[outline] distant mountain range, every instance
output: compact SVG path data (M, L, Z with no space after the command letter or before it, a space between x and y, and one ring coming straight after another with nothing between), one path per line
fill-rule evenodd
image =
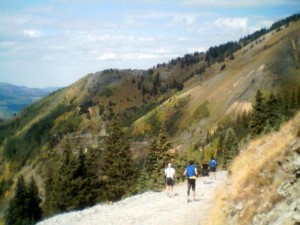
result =
M12 84L0 82L0 120L9 118L13 116L19 112L25 107L29 105L35 101L41 98L58 89L60 89L58 87L36 88L30 88L23 86L17 86Z

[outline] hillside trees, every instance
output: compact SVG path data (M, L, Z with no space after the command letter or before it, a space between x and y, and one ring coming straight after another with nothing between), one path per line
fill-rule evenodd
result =
M115 201L120 199L126 194L131 192L136 182L136 167L134 163L132 158L132 154L130 150L130 145L121 126L121 122L115 117L114 117L110 127L109 133L105 140L103 155L102 171L103 179L104 186L102 190L103 192L101 198L111 201Z
M14 135L9 136L5 145L4 143L4 149L3 153L4 157L10 161L18 162L16 163L23 166L27 159L33 156L40 150L41 146L46 145L50 147L55 147L65 134L76 131L81 123L81 119L78 114L74 109L73 105L60 104L56 107L46 116L41 119L37 122L32 125L23 135L13 136Z
M228 128L226 132L225 137L223 141L222 152L223 150L223 162L225 167L227 167L229 164L239 152L238 145L238 140L236 134L232 128Z
M154 189L159 190L163 187L164 181L164 169L167 162L172 160L173 156L169 154L168 149L170 148L170 144L167 140L166 127L164 123L162 123L160 129L159 134L157 139L155 138L151 143L148 154L145 161L141 174L138 181L138 191L150 190Z
M263 131L267 117L266 112L265 104L265 100L261 91L259 90L258 90L255 97L256 102L253 108L253 112L250 124L251 130L251 134L254 136L259 134Z
M66 139L63 146L61 160L59 163L58 169L48 171L48 178L45 182L46 196L45 206L46 214L53 214L58 212L84 208L95 204L99 193L99 184L96 162L96 158L92 149L84 151L82 146L80 146L78 152L75 152L71 145L70 139Z
M14 197L10 201L8 208L5 214L5 225L27 225L34 224L42 218L42 212L40 207L41 199L39 196L39 191L33 178L31 178L29 184L26 183L24 177L20 176L17 181Z

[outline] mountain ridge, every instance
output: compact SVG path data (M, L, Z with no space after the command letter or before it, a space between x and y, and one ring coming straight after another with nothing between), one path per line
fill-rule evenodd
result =
M223 152L219 148L218 144L222 137L216 137L216 132L228 128L228 124L232 125L241 113L251 111L255 102L255 96L258 90L262 90L263 94L267 95L273 92L279 93L297 89L299 84L299 71L297 67L300 45L297 35L300 29L300 22L298 21L263 34L256 39L248 42L235 52L222 52L213 57L214 47L206 53L187 54L183 57L172 60L167 64L159 64L154 68L146 70L124 70L110 69L87 75L69 86L56 91L26 108L17 116L0 124L0 169L2 173L1 179L9 181L9 177L26 174L27 178L31 173L36 177L42 195L46 196L43 185L48 179L46 170L59 164L59 160L63 150L63 145L66 140L72 139L71 147L75 153L81 145L88 150L97 150L101 156L105 148L104 144L109 128L110 122L117 114L123 121L123 127L128 139L132 142L131 151L140 170L151 147L149 143L159 135L161 123L166 125L166 132L171 145L168 150L171 155L178 157L174 161L179 167L190 158L195 158L198 163L208 160L212 156L222 157ZM7 200L13 195L11 185L5 192L4 209L7 204ZM247 137L242 137L241 142L248 142ZM97 162L99 167L102 162L100 157Z

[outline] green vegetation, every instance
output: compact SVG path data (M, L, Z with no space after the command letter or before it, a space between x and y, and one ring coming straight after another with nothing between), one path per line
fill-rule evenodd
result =
M5 225L32 225L39 221L42 217L42 212L40 207L41 199L39 196L39 191L37 187L33 178L32 178L28 185L22 176L20 176L17 181L15 193L14 197L10 200L9 206L5 214Z
M102 169L103 179L104 186L102 190L102 196L105 200L114 201L121 199L124 195L132 193L133 188L136 183L136 167L133 161L129 142L122 130L121 123L117 118L114 118L111 124L110 130L109 134L105 140L104 148Z
M112 96L113 92L109 87L105 87L103 91L101 91L99 95L101 96L108 97Z
M13 181L10 177L9 179L2 179L0 182L0 199L5 195L6 191L8 191L11 187L13 183Z
M281 84L286 85L286 78L272 77L272 70L268 78L261 76L253 81L247 94L240 98L236 91L234 96L225 95L238 103L253 100L245 97L253 97L253 91L260 87L265 88L256 95L253 113L244 113L234 118L232 114L219 111L209 111L223 109L222 105L216 109L213 103L225 104L223 97L216 101L217 95L210 95L205 82L212 76L217 77L220 67L225 70L220 77L228 71L234 75L226 77L227 85L236 78L234 86L242 92L244 79L237 78L231 66L236 58L241 61L242 52L235 54L236 50L266 33L268 31L263 29L237 42L231 42L210 48L207 52L188 54L157 66L147 71L135 71L105 70L101 75L109 77L105 82L100 79L93 79L94 90L89 86L86 78L71 87L52 94L28 107L19 115L8 121L0 122L0 157L1 163L0 186L0 200L6 204L14 188L13 181L16 174L23 173L22 166L31 166L29 170L39 173L46 190L43 211L45 216L65 211L85 208L104 201L116 201L126 196L147 190L161 190L164 186L163 170L167 162L171 161L178 172L183 171L188 160L194 159L198 164L208 160L213 156L217 158L220 166L227 167L238 153L239 144L247 143L249 139L278 129L282 123L292 117L300 108L300 87L295 91L294 77L298 77L298 70L285 69L287 61L281 61L287 55L281 55L274 65L270 65L273 60L262 60L267 74L267 67L281 67L282 77L289 77L288 88L283 88L275 94L266 89L271 81L270 77L274 78L274 90L278 90ZM150 140L151 145L146 147L149 151L134 152L137 161L133 161L129 146L132 139L143 142L137 144L138 148ZM175 94L183 89L188 92L181 99ZM273 41L282 37L280 32L269 38ZM203 95L206 91L211 100L203 102ZM285 40L264 52L270 51L285 43ZM172 150L168 138L176 145ZM115 120L114 116L122 117L122 122ZM127 93L127 87L130 92L130 97L122 93ZM195 76L205 74L205 79ZM241 71L249 72L244 66ZM223 91L228 86L222 85ZM215 62L223 62L214 66ZM192 81L184 82L194 77ZM201 120L201 127L197 126ZM197 88L187 89L192 86ZM104 138L105 132L109 133Z
M289 91L282 88L283 95L277 94L276 96L272 91L266 99L260 90L258 90L255 98L256 100L253 111L251 114L244 113L238 116L236 120L232 121L228 121L219 126L212 135L208 135L206 141L200 145L205 148L205 151L210 151L209 155L217 157L220 164L226 168L238 153L238 143L248 138L256 137L262 134L268 133L274 130L278 130L283 122L288 120L295 115L295 114L300 108L300 92L296 93L296 90ZM209 148L209 144L214 143L216 140L218 144L214 149Z
M47 179L45 183L46 189L46 198L44 206L46 216L47 215L51 215L58 212L79 209L94 205L98 199L100 184L98 177L95 154L93 150L88 150L84 151L83 147L76 141L76 146L78 146L78 152L73 151L74 146L71 145L71 140L67 139L64 142L62 156L56 155L55 160L61 159L58 165L53 168L48 168Z
M200 120L204 118L206 118L210 116L210 113L207 106L209 103L210 102L206 101L205 102L198 106L194 112L193 114L193 118L196 120Z
M46 145L52 147L56 145L63 136L68 133L76 131L80 124L81 120L78 114L73 111L65 120L61 120L56 124L56 119L73 110L75 106L69 105L65 105L61 104L56 107L53 111L33 125L21 136L15 136L11 135L11 137L7 139L7 141L4 147L3 155L7 160L16 162L23 166L27 159L33 156L40 150L41 146ZM17 131L12 128L12 133Z
M169 154L168 149L170 148L170 144L167 140L166 127L164 123L160 126L160 131L157 139L154 139L151 143L148 154L145 161L140 177L139 177L137 190L140 192L148 190L161 190L164 185L164 177L163 177L165 165L169 162L175 157Z

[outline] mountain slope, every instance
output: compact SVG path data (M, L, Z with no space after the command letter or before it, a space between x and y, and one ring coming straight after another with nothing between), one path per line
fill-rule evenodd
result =
M269 32L247 43L235 43L239 50L232 53L230 49L214 57L209 52L189 54L159 65L148 70L124 70L110 69L93 74L89 74L68 87L61 89L38 101L25 109L17 116L0 124L0 179L4 184L0 194L2 210L6 207L13 193L13 179L22 174L28 176L32 173L37 180L43 198L45 194L45 183L48 179L47 171L57 168L60 162L64 141L71 140L70 147L76 154L79 147L98 151L97 164L100 171L102 160L101 155L105 146L103 145L111 119L117 114L123 121L123 127L131 144L131 150L138 168L141 168L149 150L149 143L158 136L160 126L164 121L171 146L168 151L173 153L180 167L190 158L196 159L197 163L207 160L212 156L219 156L222 152L218 146L220 138L210 140L210 136L220 125L225 127L232 124L237 115L245 111L251 111L255 102L254 96L259 88L266 96L273 91L281 98L292 95L296 98L294 91L298 90L300 74L299 65L300 52L298 35L300 31L299 21ZM287 98L288 106L292 98ZM249 141L245 136L244 142Z
M300 223L300 181L299 177L300 167L300 140L299 136L300 118L299 112L292 120L283 126L279 132L274 132L268 135L263 136L251 142L243 148L241 153L234 161L228 170L229 176L225 186L217 193L214 201L215 205L211 213L210 219L208 224L214 225L235 224L245 225L250 224L290 224L292 225Z
M214 65L206 71L207 78L203 80L195 77L186 83L186 88L172 99L173 102L168 100L148 114L134 123L133 128L133 132L137 134L149 132L152 129L145 126L154 115L159 113L157 119L161 122L168 119L169 115L176 111L175 107L180 99L188 99L183 111L183 116L176 121L178 130L177 142L183 144L182 148L186 148L188 142L197 142L201 137L201 130L212 132L216 127L218 123L225 123L227 119L247 111L251 110L255 94L259 88L266 93L273 91L280 91L283 85L289 89L298 88L297 86L300 82L300 71L297 67L294 54L299 55L299 42L297 51L293 50L293 41L297 39L297 35L300 31L300 24L298 22L276 33L268 33L237 51L234 60L225 59L226 68L222 71L218 71L222 64ZM198 115L196 110L202 107L207 109L206 115ZM184 134L182 130L188 130Z
M187 203L186 192L186 184L184 183L174 186L174 194L176 195L171 198L167 196L165 192L148 192L130 197L112 204L101 204L81 211L68 213L55 216L39 223L39 225L48 225L52 224L61 225L91 225L106 224L139 225L157 224L164 225L180 225L184 224L186 225L203 224L207 223L207 213L213 205L211 200L215 189L223 183L226 177L226 171L221 171L217 173L217 180L212 180L204 183L202 178L197 178L197 185L196 189L197 197L197 201L192 201L191 203ZM180 174L182 171L178 171Z

